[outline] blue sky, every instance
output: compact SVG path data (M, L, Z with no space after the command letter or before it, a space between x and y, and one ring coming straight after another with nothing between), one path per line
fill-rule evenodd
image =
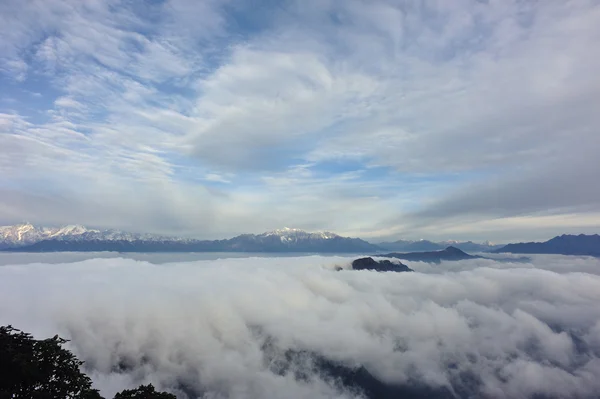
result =
M600 223L600 132L600 77L600 4L597 0L557 1L361 1L357 0L239 1L4 0L0 5L0 224L28 222L44 225L81 224L95 227L216 238L289 226L311 230L328 230L374 240L399 238L462 239L507 241L547 238L563 232L596 232Z

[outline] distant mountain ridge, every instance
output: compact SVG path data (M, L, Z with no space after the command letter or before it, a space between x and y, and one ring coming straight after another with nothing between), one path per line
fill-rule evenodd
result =
M509 263L526 263L531 261L531 259L527 257L511 257L507 258L493 257L487 257L476 255L471 255L453 246L449 246L442 250L435 251L417 252L399 253L377 254L378 257L386 257L400 259L410 261L432 263L439 264L443 261L455 261L479 259L483 259L492 260L496 262Z
M415 241L407 240L400 240L392 242L384 242L377 244L379 246L387 250L398 251L412 252L427 251L434 251L439 250L444 248L442 245L428 240L419 240Z
M47 252L70 251L78 252L101 251L132 252L304 252L353 253L378 251L380 248L361 239L345 237L329 232L306 232L298 229L286 228L259 234L243 234L230 239L220 240L204 240L122 232L114 230L100 230L88 229L82 226L69 226L61 228L38 228L28 224L0 227L0 249L23 252Z
M443 261L452 261L476 259L483 258L480 256L476 256L470 255L459 249L453 246L449 246L442 250L434 251L420 252L398 253L381 254L376 256L393 258L411 261L415 261L440 264Z
M600 235L596 234L592 235L565 235L557 236L545 242L533 242L509 244L492 252L499 253L534 254L551 254L574 255L591 256L600 257Z
M434 242L427 240L418 240L414 241L410 240L399 240L392 242L384 242L376 244L381 248L392 251L411 252L415 252L436 251L443 250L449 246L452 246L463 251L472 252L490 252L504 246L504 244L494 244L488 241L483 243L475 243L471 241L462 242L453 240L438 242Z

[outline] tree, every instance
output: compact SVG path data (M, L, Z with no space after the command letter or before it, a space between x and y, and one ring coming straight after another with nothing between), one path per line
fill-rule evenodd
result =
M61 346L68 341L56 335L52 338L41 340L35 340L30 334L9 326L0 326L0 399L103 399L97 390L92 388L91 378L81 372L80 367L83 363L72 353ZM123 391L116 394L115 399L177 399L174 395L164 392L157 392L152 384L140 386L136 389Z
M56 336L42 340L36 340L29 334L16 329L9 325L0 327L0 390L0 398L25 399L53 399L57 398L74 399L97 399L101 398L97 390L91 388L91 379L80 371L79 367L83 364L69 351L61 346L68 341Z
M154 386L151 384L147 385L142 385L136 389L132 390L125 390L115 395L114 399L176 399L175 395L164 392L156 392Z

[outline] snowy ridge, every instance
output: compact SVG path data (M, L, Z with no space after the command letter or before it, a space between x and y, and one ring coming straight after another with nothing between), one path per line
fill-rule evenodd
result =
M149 251L156 250L207 251L224 251L269 252L286 251L329 252L373 251L384 250L402 252L434 251L443 249L451 245L468 252L480 252L493 250L502 247L488 242L482 244L450 240L443 242L433 242L426 240L409 241L402 240L374 245L356 238L343 237L329 231L309 232L300 229L286 227L259 234L245 234L226 240L209 241L178 237L133 233L116 230L104 230L92 229L79 225L69 225L61 227L37 227L27 222L15 226L0 226L0 249L14 249L34 247L41 252L52 249L61 250L80 250L80 248L97 248L101 250L143 250Z
M0 249L30 252L73 251L118 251L141 252L171 251L188 252L218 251L259 252L370 252L379 250L379 247L357 238L342 237L330 232L307 232L299 229L285 228L259 234L244 234L228 239L215 241L122 232L117 230L96 230L77 225L73 225L57 228L36 227L28 223L19 225L0 227Z
M46 240L77 241L89 241L93 240L108 241L128 241L130 242L143 240L148 241L181 241L186 242L190 239L173 237L169 237L147 234L140 234L124 232L115 230L105 230L89 229L84 226L78 225L69 225L57 228L53 227L37 227L29 223L24 223L19 225L7 226L0 226L0 248L15 248L29 245Z
M65 226L60 228L36 227L29 223L22 224L11 226L0 226L0 245L4 246L17 245L26 245L41 241L42 240L65 236L69 235L73 236L80 235L93 230L89 230L82 226L74 225Z
M316 232L312 233L301 230L300 229L284 227L283 229L278 229L258 235L263 237L274 236L279 237L282 242L293 242L303 240L326 240L335 238L340 236L336 234L329 232Z
M79 225L69 225L64 227L56 229L56 230L51 232L48 237L53 237L69 235L78 235L83 234L87 232L94 232L99 233L99 230L90 230L83 226Z

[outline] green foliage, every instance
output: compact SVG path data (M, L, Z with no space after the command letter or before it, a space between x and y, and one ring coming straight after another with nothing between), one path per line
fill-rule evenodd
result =
M132 390L125 390L115 395L114 399L176 399L175 395L163 392L156 392L154 386L151 384L147 385L142 385L136 389Z
M97 390L91 389L91 379L81 372L79 367L82 363L69 351L61 347L67 341L57 336L42 340L34 340L31 335L9 326L0 327L0 389L0 398L25 399L53 399L57 398L74 399L84 398L86 399L101 398Z
M103 399L97 390L92 388L91 379L79 370L83 362L77 359L74 354L61 346L68 341L58 336L42 340L35 340L31 335L10 326L0 326L0 399ZM126 390L116 395L114 399L177 399L174 395L163 392L157 392L151 384L146 386L143 385L133 390Z

